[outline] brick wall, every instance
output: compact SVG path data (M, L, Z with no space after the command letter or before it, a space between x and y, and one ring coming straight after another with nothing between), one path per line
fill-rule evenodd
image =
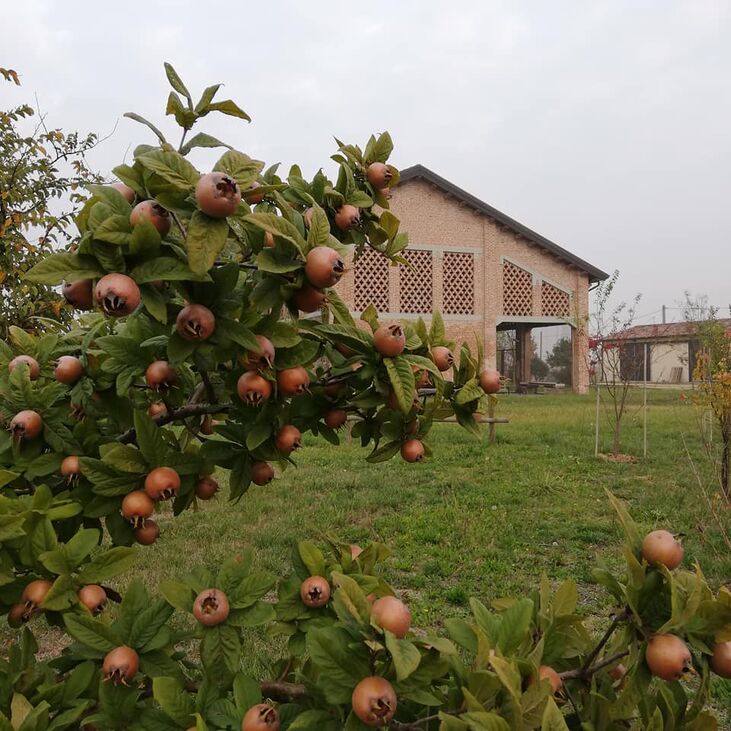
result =
M413 319L421 315L428 322L429 317L419 310L419 298L414 296L413 287L430 286L433 309L443 314L449 338L459 343L466 340L473 348L478 337L484 342L487 362L494 365L496 354L496 326L500 319L511 320L504 313L505 297L511 298L511 290L504 291L503 267L516 266L530 274L520 280L529 282L528 300L532 318L543 318L542 309L559 310L568 294L570 311L566 319L581 326L573 328L574 367L573 380L575 390L585 391L589 383L586 360L587 340L584 324L588 311L588 275L481 213L467 206L426 181L415 179L401 184L393 192L391 208L401 221L401 229L409 233L410 249L430 252L418 256L420 274L400 274L397 267L389 268L389 313L381 313L384 318ZM347 272L338 286L339 293L354 311L355 268L351 260ZM466 256L472 256L473 288L471 296L464 283L465 277L453 274L466 271ZM359 273L359 283L367 282L366 274ZM425 257L430 257L429 267L425 265ZM417 311L402 311L411 307Z

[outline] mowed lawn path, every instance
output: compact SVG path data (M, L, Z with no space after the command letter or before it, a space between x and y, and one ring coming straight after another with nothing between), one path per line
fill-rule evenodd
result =
M453 424L437 425L428 439L435 455L425 463L409 466L398 458L374 466L365 462L367 451L343 438L339 448L309 437L296 457L298 469L289 469L267 487L252 487L237 506L227 503L225 485L217 499L176 519L161 517L162 536L155 546L140 550L136 572L150 584L186 571L194 562L212 566L249 545L255 550L255 565L282 575L288 573L291 547L296 540L317 540L318 533L329 533L352 543L383 542L393 550L386 577L409 600L417 626L438 626L442 618L466 612L470 595L486 601L531 590L544 572L553 581L573 576L579 583L587 612L597 605L603 591L591 584L591 571L598 556L613 566L620 566L619 529L604 493L606 487L626 500L636 520L647 530L660 527L686 534L686 566L698 561L714 586L731 578L731 557L724 549L705 508L684 448L684 437L700 468L704 467L694 408L675 391L650 391L648 460L620 464L593 459L594 396L557 395L501 397L498 412L512 421L498 430L498 443L489 447ZM640 456L642 448L640 393L636 391L626 423L623 450ZM604 421L606 450L610 443L609 427Z

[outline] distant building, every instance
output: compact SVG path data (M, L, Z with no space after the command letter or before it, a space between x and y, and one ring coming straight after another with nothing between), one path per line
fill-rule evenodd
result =
M698 322L675 322L671 323L632 326L623 332L615 341L623 343L621 347L623 366L631 370L631 380L663 384L679 384L691 382L696 364L696 358L700 348L698 337ZM717 320L726 328L727 335L731 336L731 318Z
M401 182L393 191L391 208L411 240L405 256L413 267L389 267L387 259L370 250L358 259L340 283L339 291L355 315L373 304L385 320L427 318L432 311L442 312L450 340L474 343L476 335L484 341L488 363L495 364L498 330L515 330L516 352L514 373L504 374L516 381L529 381L532 355L531 329L564 324L572 325L572 387L580 393L588 388L588 342L584 327L577 328L576 323L584 323L588 313L588 292L591 285L607 278L606 273L487 204L423 166L417 165L401 171Z

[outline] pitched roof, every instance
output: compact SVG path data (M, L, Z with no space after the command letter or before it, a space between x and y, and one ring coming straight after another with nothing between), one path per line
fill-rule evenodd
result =
M661 338L674 339L691 338L697 334L697 329L701 322L686 321L679 322L644 325L636 325L628 328L624 331L616 336L616 339L639 340L659 339ZM726 332L731 333L731 318L723 318L716 321L725 326Z
M537 245L558 257L572 264L589 275L589 282L598 282L608 278L608 274L503 213L433 172L421 164L417 164L400 171L400 182L405 182L416 179L422 179L434 185L482 213L488 216Z

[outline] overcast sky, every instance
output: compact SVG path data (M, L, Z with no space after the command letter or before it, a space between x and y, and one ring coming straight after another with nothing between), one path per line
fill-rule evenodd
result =
M252 125L228 118L205 118L200 128L267 162L300 163L307 175L323 166L332 170L333 136L363 145L371 132L389 130L396 142L393 164L403 167L419 162L604 270L621 270L620 296L643 292L639 322L659 321L661 304L676 306L685 290L706 295L728 315L731 292L731 8L729 0L533 2L401 0L360 2L284 1L226 3L153 0L110 3L42 0L3 0L3 36L0 63L21 73L23 87L0 84L1 107L37 98L51 125L112 135L93 153L92 166L107 173L139 142L154 142L147 130L120 116L134 109L172 133L172 118L163 118L168 87L161 64L171 61L196 97L205 86L223 81L220 98L233 98L253 117ZM203 168L205 156L193 160Z

